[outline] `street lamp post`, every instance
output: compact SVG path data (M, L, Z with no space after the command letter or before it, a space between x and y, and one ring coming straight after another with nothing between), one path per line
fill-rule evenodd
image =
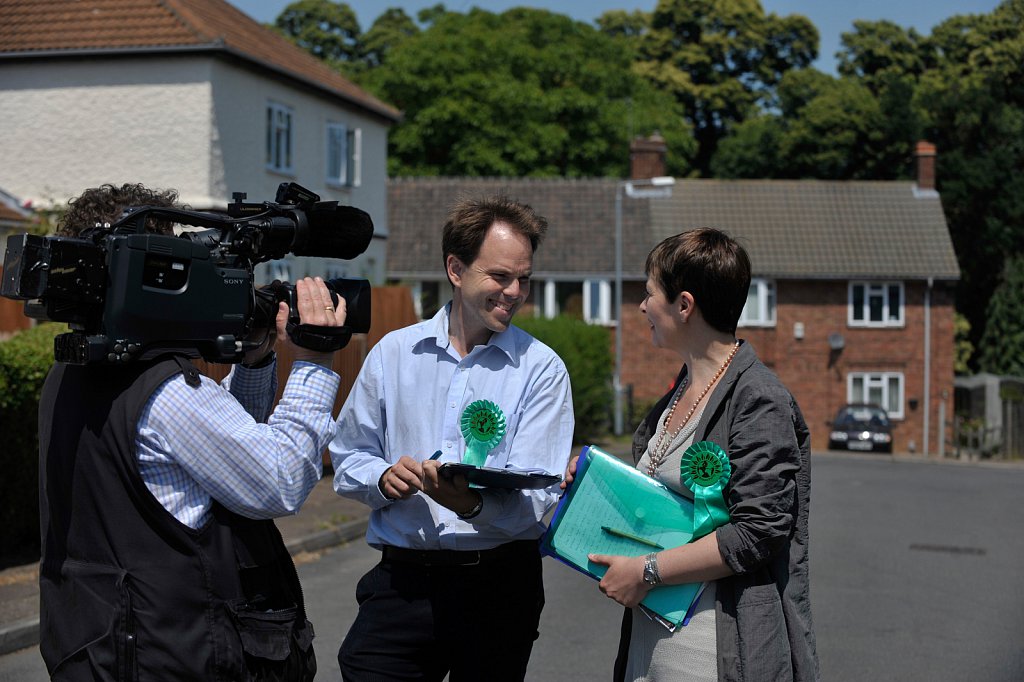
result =
M615 337L615 366L613 379L614 401L614 419L613 430L615 435L622 435L624 428L623 404L624 400L624 388L621 382L623 333L622 304L622 201L623 193L630 198L670 198L675 179L667 175L646 179L621 181L617 183L615 197L615 318L616 322Z

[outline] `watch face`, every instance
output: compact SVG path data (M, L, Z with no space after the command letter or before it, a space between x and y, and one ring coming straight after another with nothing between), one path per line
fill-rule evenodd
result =
M646 584L653 585L657 583L650 561L646 560L644 565L643 572L643 579Z

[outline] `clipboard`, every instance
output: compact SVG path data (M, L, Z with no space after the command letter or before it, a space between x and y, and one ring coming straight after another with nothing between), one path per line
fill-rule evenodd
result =
M589 445L578 458L576 474L570 487L560 500L541 543L542 553L553 557L599 581L607 570L606 566L591 563L586 556L591 553L637 556L656 551L655 547L673 548L687 543L693 539L693 502L615 457ZM671 630L687 624L705 583L689 583L678 585L661 585L650 590L640 605L653 617Z
M455 475L464 475L468 482L476 486L509 489L536 489L545 488L560 482L561 476L537 472L528 472L494 468L482 467L461 463L444 463L438 469L439 475L449 478Z

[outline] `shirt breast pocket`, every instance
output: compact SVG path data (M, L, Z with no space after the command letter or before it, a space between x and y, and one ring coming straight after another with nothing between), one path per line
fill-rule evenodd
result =
M506 420L506 426L505 433L498 445L489 451L485 464L486 467L503 469L508 467L508 461L512 443L517 431L522 412L520 411L509 416Z

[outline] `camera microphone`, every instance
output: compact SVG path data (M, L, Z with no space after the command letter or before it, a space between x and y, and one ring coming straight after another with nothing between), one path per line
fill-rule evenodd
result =
M304 209L308 225L303 243L294 245L293 253L298 256L330 257L351 260L363 253L369 245L373 235L373 223L368 213L355 207L340 205L335 201L319 201Z

